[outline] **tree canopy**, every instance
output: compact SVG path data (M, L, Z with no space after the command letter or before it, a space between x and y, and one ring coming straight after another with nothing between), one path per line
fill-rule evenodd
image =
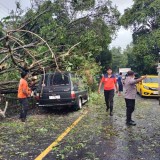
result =
M58 65L58 69L79 72L82 74L87 74L84 72L88 69L93 76L99 72L102 66L96 58L102 53L107 55L105 56L110 56L110 54L107 50L113 36L119 28L118 23L120 14L116 7L113 6L110 0L98 2L94 0L78 1L68 1L64 0L46 1L40 0L42 1L32 1L32 8L29 8L27 12L23 13L20 3L17 2L17 10L11 12L10 16L5 17L1 20L0 29L1 38L0 43L1 50L0 53L0 66L4 66L0 71L1 79L5 80L18 78L18 71L20 67L28 69L32 75L43 73L43 67L47 72L54 71ZM110 64L112 62L108 61L106 65ZM15 67L15 73L12 72Z
M134 0L134 5L130 8L126 9L124 14L121 18L120 21L123 26L127 28L132 26L133 32L133 46L132 57L133 61L131 62L136 64L133 69L134 69L141 72L142 73L156 73L156 68L159 56L160 48L160 4L159 0Z

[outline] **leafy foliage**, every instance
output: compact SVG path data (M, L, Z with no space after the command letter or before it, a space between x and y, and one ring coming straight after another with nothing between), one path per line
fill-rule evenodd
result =
M112 65L113 71L118 72L119 70L119 68L125 68L127 64L128 60L127 55L123 53L121 47L115 48L114 46L111 51L112 55Z
M6 26L7 30L16 29L18 28L22 30L30 31L38 35L44 39L50 45L52 49L55 54L60 69L65 70L77 71L77 69L82 68L82 65L84 70L88 69L92 71L93 76L99 72L101 67L96 63L96 59L99 54L107 48L111 42L111 38L118 28L118 19L120 15L116 8L113 7L111 2L109 1L99 3L93 0L81 1L71 1L57 0L53 2L51 1L45 1L41 0L43 1L33 3L31 7L23 16L19 14L22 12L20 3L17 3L17 10L18 15L16 16L16 12L12 11L11 15L9 17L5 17L2 21L3 26ZM45 43L39 44L39 39L35 36L29 33L23 33L16 31L13 35L16 39L20 39L19 43L9 42L11 46L12 45L18 47L20 42L22 44L34 44L36 46L28 49L36 59L38 61L45 60L45 66L43 62L43 66L49 71L53 71L55 67L51 55L48 50L48 48L43 44ZM21 49L15 54L29 65L31 65L35 61ZM96 68L90 66L90 62L97 68L93 74L92 68ZM10 58L6 63L11 63ZM75 45L76 47L70 48ZM6 30L3 28L4 32Z
M134 4L133 4L132 8L128 8L125 12L120 21L123 26L127 28L132 26L133 30L133 49L132 56L133 60L131 64L131 66L134 62L136 65L133 69L142 73L156 73L156 67L160 50L160 14L159 9L160 11L160 5L159 0L145 0L137 1L139 0L134 0Z

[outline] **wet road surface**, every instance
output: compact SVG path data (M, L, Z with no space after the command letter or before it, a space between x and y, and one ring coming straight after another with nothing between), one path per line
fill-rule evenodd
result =
M5 160L33 160L45 149L69 126L87 109L88 113L57 146L53 148L51 152L43 159L46 160L120 160L160 160L160 107L157 99L141 98L137 96L136 109L133 118L137 123L137 126L129 127L125 125L125 103L123 97L115 96L114 109L114 114L112 118L105 110L105 106L103 97L93 93L90 103L86 104L81 111L75 112L70 110L66 110L47 112L43 112L39 115L33 114L28 117L28 121L24 124L15 118L8 118L1 121L0 128L0 159Z

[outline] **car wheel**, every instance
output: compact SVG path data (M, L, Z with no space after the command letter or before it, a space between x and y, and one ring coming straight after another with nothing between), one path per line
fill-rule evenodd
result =
M74 108L74 110L77 110L75 111L82 109L82 99L79 97L77 100L76 104Z

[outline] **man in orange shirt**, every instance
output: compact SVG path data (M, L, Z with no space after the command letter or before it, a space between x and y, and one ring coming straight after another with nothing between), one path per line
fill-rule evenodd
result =
M112 69L109 67L107 70L107 74L103 74L105 75L103 76L99 85L98 93L100 94L100 90L103 82L104 86L104 92L105 100L107 108L106 110L107 112L110 108L110 116L113 116L113 105L114 91L116 87L116 92L118 92L118 88L116 78L112 73Z
M25 122L27 114L29 104L28 101L28 97L30 96L31 92L30 87L29 89L27 81L28 75L28 73L26 72L22 72L21 74L21 78L19 83L18 92L18 98L22 108L21 107L20 120L21 118L22 122Z

